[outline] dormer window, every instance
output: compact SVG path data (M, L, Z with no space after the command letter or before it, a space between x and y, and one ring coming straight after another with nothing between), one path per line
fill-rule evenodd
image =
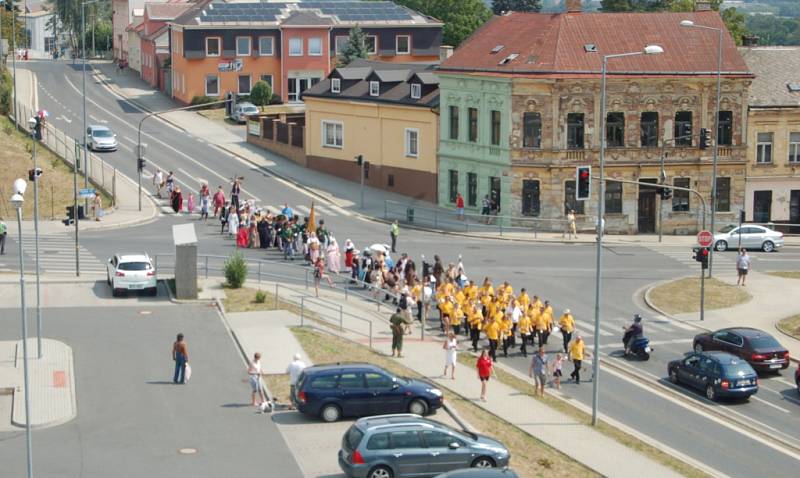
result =
M414 83L410 85L410 95L412 99L420 99L421 97L421 84L415 83Z
M498 65L505 65L510 62L517 58L519 55L515 53L512 53L499 62Z
M331 93L340 93L341 80L338 78L335 78L331 79L331 87L330 89Z
M379 96L380 92L380 83L377 81L370 81L369 84L369 92L370 96Z

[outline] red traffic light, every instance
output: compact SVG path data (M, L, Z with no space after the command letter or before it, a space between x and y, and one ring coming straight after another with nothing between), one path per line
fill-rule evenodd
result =
M581 179L587 179L589 176L589 171L585 169L581 169L580 171L580 175Z

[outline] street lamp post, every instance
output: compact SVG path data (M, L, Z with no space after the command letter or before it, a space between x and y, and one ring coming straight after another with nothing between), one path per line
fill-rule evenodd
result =
M13 106L14 124L15 130L17 127L17 122L18 118L17 113L17 104L18 98L17 93L16 70L16 50L17 46L16 41L16 11L12 2L11 14L12 12L12 34L11 39L9 42L9 46L13 45L12 54L12 64L13 86L13 90L14 102Z
M597 216L597 233L595 299L595 315L593 340L594 344L593 365L594 375L592 397L592 425L597 425L597 413L599 397L599 335L602 274L601 276L602 264L603 217L605 202L604 198L605 190L605 177L604 173L606 136L606 87L607 65L609 59L641 55L645 54L649 55L663 53L663 49L656 45L648 45L642 51L608 55L603 56L601 76L601 96L600 100L601 106L600 146L599 161L600 171L598 192L599 196Z
M86 48L85 44L86 40L85 19L85 6L96 3L98 0L86 1L81 2L81 38L82 60L82 121L83 125L81 137L82 136L84 159L84 188L88 189L89 173L90 167L89 162L88 145L86 139L87 124L86 119ZM84 211L88 210L88 197L84 202ZM77 216L77 209L75 213Z
M11 199L12 206L16 209L17 215L19 238L18 244L19 250L20 284L21 315L22 329L23 357L24 381L25 422L26 434L27 460L27 478L32 478L32 447L30 417L29 384L27 343L27 323L25 293L24 260L22 233L22 207L24 203L23 196L27 187L27 183L22 179L17 179L14 183L14 193Z
M32 145L33 174L34 190L34 212L35 252L36 294L36 312L37 334L37 358L42 359L41 334L41 316L42 310L41 306L40 275L39 236L39 200L38 185L40 172L37 166L37 162L36 145L37 141L36 134L36 118L29 118L29 124L31 133Z
M710 225L712 236L715 232L716 199L717 193L717 166L719 146L719 116L721 97L721 79L722 57L723 29L719 28L696 24L690 20L684 20L680 22L681 27L694 28L717 32L718 37L717 54L716 89L716 99L715 110L713 155L712 166L712 177L711 210ZM708 265L709 277L712 276L715 243L709 249Z

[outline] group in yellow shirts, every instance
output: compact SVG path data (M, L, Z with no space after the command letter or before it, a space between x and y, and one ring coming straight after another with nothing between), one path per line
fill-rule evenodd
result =
M497 351L502 347L503 355L508 357L508 349L516 346L518 336L522 355L527 357L527 345L533 345L535 338L540 347L546 346L550 335L557 326L562 335L564 353L570 354L577 367L571 376L579 382L580 363L583 359L583 342L579 337L572 341L575 329L575 320L569 309L564 310L559 319L555 320L552 306L547 300L543 301L535 295L531 298L523 287L516 296L513 287L506 281L495 289L491 281L487 276L480 287L472 280L461 287L456 281L447 278L436 288L435 297L440 316L442 330L447 334L451 332L458 334L462 332L470 337L473 350L477 353L482 331L489 343L489 354L493 361L497 361Z

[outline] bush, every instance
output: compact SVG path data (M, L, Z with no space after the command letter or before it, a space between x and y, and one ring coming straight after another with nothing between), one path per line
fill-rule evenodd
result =
M267 297L265 292L259 290L258 292L257 290L255 297L255 301L256 303L261 304L265 303Z
M198 95L193 97L190 103L192 106L208 104L219 100L203 95ZM208 107L211 108L216 107L216 105L214 106Z
M226 261L224 265L224 273L228 287L236 289L241 288L247 276L247 267L243 255L237 252L231 255Z
M250 95L250 100L254 105L259 106L263 106L268 104L272 98L273 94L272 90L268 83L264 81L257 81L251 90Z
M13 83L11 77L7 71L2 71L0 74L0 114L6 115L12 110L12 97Z
M273 94L270 100L269 104L282 104L283 102L280 96L276 94Z

